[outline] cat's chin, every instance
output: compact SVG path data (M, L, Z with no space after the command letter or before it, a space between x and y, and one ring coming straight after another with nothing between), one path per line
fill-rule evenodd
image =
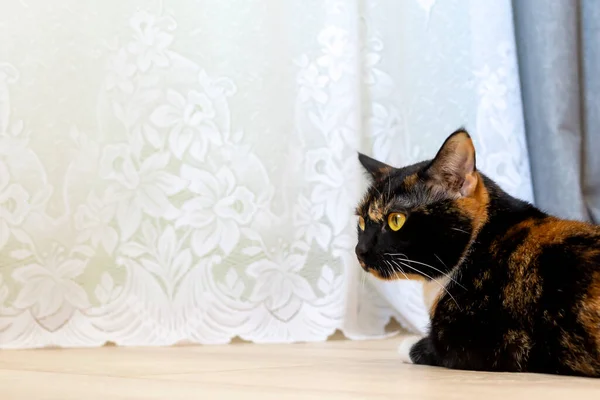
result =
M364 271L370 274L379 280L386 281L408 280L419 281L429 281L423 276L418 274L410 273L404 273L395 271L391 274L387 270L385 274L382 273L376 268L371 267L363 261L359 259L358 261L360 265Z
M395 272L391 275L387 274L383 275L377 270L373 268L368 267L364 267L364 270L379 280L386 281L408 280L421 281L428 281L426 278L419 274L407 273Z

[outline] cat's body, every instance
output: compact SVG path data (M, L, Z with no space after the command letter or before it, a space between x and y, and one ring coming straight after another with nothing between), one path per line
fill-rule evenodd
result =
M444 286L431 297L431 325L429 335L402 346L414 363L469 370L557 373L600 377L600 227L586 223L561 220L544 213L527 203L509 196L493 182L475 169L475 152L468 134L459 130L448 139L434 160L399 169L392 168L361 155L361 161L373 178L373 184L357 211L360 217L359 239L357 254L363 268L381 279L421 279Z

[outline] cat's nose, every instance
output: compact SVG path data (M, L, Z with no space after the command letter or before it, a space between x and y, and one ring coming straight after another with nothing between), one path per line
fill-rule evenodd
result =
M358 258L361 259L366 255L368 251L367 247L366 245L358 243L355 248L355 252Z

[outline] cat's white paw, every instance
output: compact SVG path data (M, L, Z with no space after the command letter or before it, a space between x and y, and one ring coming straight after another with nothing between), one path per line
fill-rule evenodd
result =
M412 364L413 363L410 357L410 351L414 344L418 342L423 336L408 336L403 339L398 348L398 352L400 356L400 360L404 363Z

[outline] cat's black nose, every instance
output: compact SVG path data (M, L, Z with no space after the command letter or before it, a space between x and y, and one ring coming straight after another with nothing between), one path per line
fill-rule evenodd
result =
M363 245L362 246L359 242L355 248L355 252L358 258L361 259L367 254L367 246Z

